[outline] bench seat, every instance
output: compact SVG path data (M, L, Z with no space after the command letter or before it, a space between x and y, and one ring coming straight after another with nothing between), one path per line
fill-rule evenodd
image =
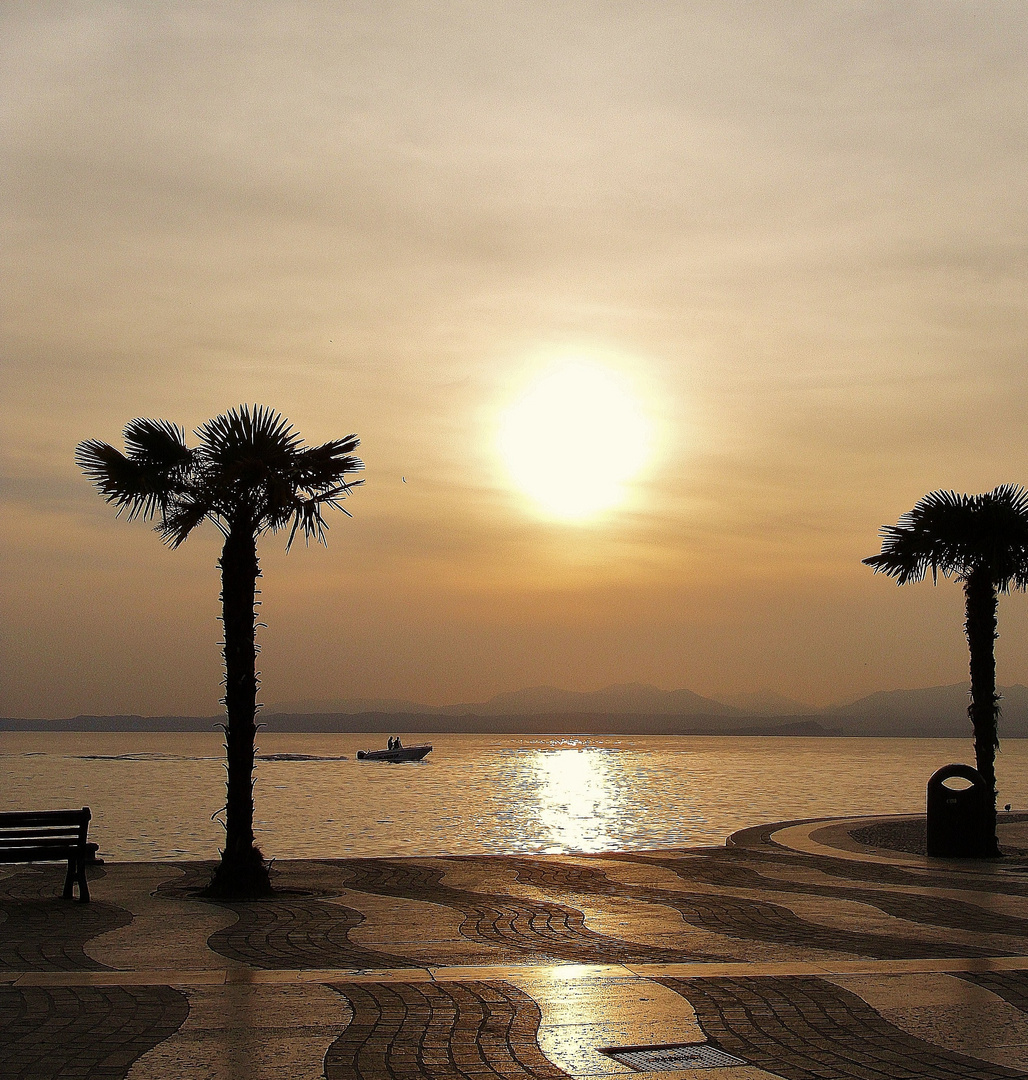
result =
M71 900L74 895L74 884L78 882L80 902L89 902L89 894L86 872L87 863L94 862L98 845L87 841L88 824L91 816L88 806L77 810L61 810L0 813L0 863L57 862L67 861L68 867L62 897Z

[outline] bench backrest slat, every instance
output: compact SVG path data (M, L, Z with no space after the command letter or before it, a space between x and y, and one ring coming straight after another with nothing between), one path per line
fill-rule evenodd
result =
M31 844L8 846L0 846L0 856L3 856L5 861L12 861L13 856L30 852L49 853L53 854L55 859L60 857L62 853L84 851L88 850L76 841L59 844L43 845Z
M63 810L15 812L0 812L0 828L21 826L32 827L42 825L71 824L77 826L81 825L83 819L90 820L90 814L88 806L80 809L70 810Z
M91 816L87 806L78 810L11 812L0 813L0 851L10 852L55 850L85 846L88 826Z
M81 843L80 833L74 832L57 834L23 833L12 835L6 835L0 834L0 847L7 848L29 845L40 846L64 846Z

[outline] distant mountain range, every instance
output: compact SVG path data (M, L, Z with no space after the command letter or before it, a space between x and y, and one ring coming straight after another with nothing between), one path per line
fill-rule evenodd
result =
M771 692L739 694L716 700L683 689L667 691L642 683L627 683L591 692L577 692L542 686L497 695L484 702L431 707L414 702L378 699L290 702L268 707L267 718L294 721L307 714L340 717L371 713L410 718L477 717L531 717L555 720L559 717L591 718L597 730L732 733L785 732L799 726L819 725L822 732L849 735L964 738L969 732L967 683L920 689L875 692L854 702L820 709ZM1002 696L1001 737L1028 737L1028 687L1016 684L998 688ZM460 730L473 729L461 723Z
M966 713L968 694L966 683L922 689L875 692L849 704L819 709L769 693L735 695L721 702L684 689L668 691L640 683L628 683L592 692L577 692L548 687L535 687L497 695L484 702L434 707L398 699L309 700L279 703L262 711L259 718L269 731L356 732L424 732L662 734L905 736L967 738L971 732ZM0 719L0 730L94 731L209 731L218 727L221 717L80 716L56 720ZM999 688L1002 696L1001 738L1028 738L1028 687L1017 684Z
M968 683L957 683L944 686L913 690L880 691L864 697L848 705L830 707L822 711L823 716L837 722L847 733L875 735L906 734L921 736L935 734L941 737L962 737L968 734L970 727L967 713L968 699ZM1028 737L1028 688L1020 684L998 687L1001 699L1000 737Z
M684 689L667 691L642 683L627 683L591 692L577 692L542 686L497 695L487 701L446 706L430 706L408 701L372 699L288 702L268 707L267 716L295 717L314 714L340 716L368 713L426 717L591 717L703 718L705 729L720 732L753 729L755 720L810 721L816 718L826 727L844 734L962 737L970 730L967 717L968 687L966 683L912 690L879 691L851 703L820 709L773 693L739 694L716 701ZM1017 684L999 688L1002 698L1001 735L1028 737L1028 688Z
M719 700L725 704L743 713L750 715L785 716L807 715L818 712L816 708L800 701L767 691L752 693L745 693L723 696Z
M395 699L304 700L280 703L267 707L268 714L353 714L371 712L441 716L520 716L560 714L573 715L587 714L692 716L697 715L745 715L749 712L697 694L685 689L666 691L641 683L615 684L599 691L580 692L540 686L499 694L483 702L436 706ZM817 711L804 706L797 711L805 713Z

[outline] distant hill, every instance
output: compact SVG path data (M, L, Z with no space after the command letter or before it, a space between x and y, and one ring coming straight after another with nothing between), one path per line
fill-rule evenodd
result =
M398 714L416 713L430 715L439 712L442 707L435 707L403 699L385 698L363 698L341 699L301 699L276 703L266 706L266 711L272 714L304 714L308 715L377 713Z
M725 704L743 713L750 715L785 716L809 715L816 714L819 710L810 705L770 691L720 695L719 700Z
M879 691L848 704L817 710L772 694L736 695L724 704L683 689L668 692L642 683L612 685L596 692L576 692L547 687L535 687L498 695L482 703L431 707L399 699L310 700L279 704L261 711L258 719L268 731L402 733L416 732L521 733L822 735L969 738L971 729L966 714L968 689L965 683L914 690ZM0 719L0 731L214 731L222 721L221 716L195 717L85 716L55 720ZM1018 684L1000 688L1002 712L999 731L1001 738L1028 738L1028 687Z
M967 716L968 684L963 682L950 685L911 690L879 691L847 705L823 709L823 715L841 721L840 725L847 733L873 735L898 735L922 737L967 737L970 733L970 723ZM1028 688L1020 684L998 688L1001 698L1000 737L1028 737Z
M740 711L715 700L703 697L686 689L666 691L641 683L615 684L594 692L568 691L546 686L530 688L498 695L481 704L457 706L459 714L494 715L537 715L541 713L563 714L658 715L678 716L697 715L739 715Z
M836 734L818 717L769 718L756 716L581 713L482 716L371 712L362 713L262 714L258 717L266 732L359 733L379 736L370 742L382 741L385 734L432 733L599 735L815 735ZM112 732L139 731L161 732L182 731L218 732L221 717L81 716L62 720L22 720L0 719L0 730Z
M130 714L113 716L93 715L79 715L72 718L50 719L28 719L0 718L0 730L21 731L129 732L134 731L199 731L208 732L217 730L224 720L222 715L202 717L172 716L153 717Z
M726 731L726 735L747 736L774 736L817 737L834 736L843 734L841 727L823 723L815 719L805 719L801 717L791 717L788 721L779 723L767 723L752 725Z
M554 714L512 715L463 715L367 713L363 714L271 715L264 718L269 731L359 732L371 734L442 733L525 735L775 735L817 735L834 734L822 717L794 717L783 723L777 718L716 715L566 713Z
M266 714L353 714L371 712L444 716L533 716L555 714L661 715L676 716L699 715L746 715L744 711L684 689L666 691L642 683L614 684L598 691L584 692L564 690L548 686L539 686L499 694L484 702L439 706L430 706L397 699L309 700L278 703L267 707ZM800 712L812 711L801 707Z

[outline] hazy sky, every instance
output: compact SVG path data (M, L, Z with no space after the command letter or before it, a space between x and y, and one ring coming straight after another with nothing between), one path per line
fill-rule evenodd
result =
M976 492L1028 479L1027 398L1028 20L1023 0L953 2L465 0L413 2L9 2L2 6L4 194L3 591L0 715L41 716L90 712L215 713L219 696L218 533L210 526L172 552L144 524L120 522L75 469L72 449L84 437L116 442L132 416L166 417L190 428L244 400L280 408L310 442L358 432L367 482L333 523L328 549L263 541L263 700L380 695L453 703L541 682L579 690L636 680L713 695L767 688L820 705L882 689L959 681L967 670L958 585L897 587L859 564L878 549L877 531L934 487ZM507 410L541 376L571 359L611 376L651 431L649 457L615 506L585 521L556 520L517 487L497 447ZM1028 597L1002 600L999 681L1028 681ZM596 445L594 475L639 447L630 422Z

